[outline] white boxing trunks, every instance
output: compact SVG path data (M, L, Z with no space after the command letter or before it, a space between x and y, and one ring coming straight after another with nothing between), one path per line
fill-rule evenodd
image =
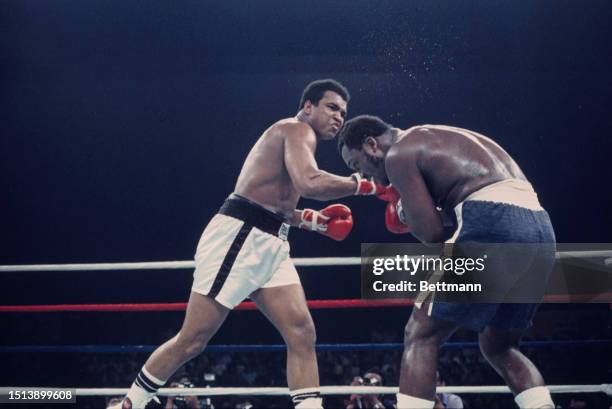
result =
M231 310L257 289L282 286L301 283L299 277L289 254L290 247L287 241L289 225L285 223L282 217L240 196L232 194L225 202L217 215L213 217L202 234L195 256L196 266L192 291L208 296Z

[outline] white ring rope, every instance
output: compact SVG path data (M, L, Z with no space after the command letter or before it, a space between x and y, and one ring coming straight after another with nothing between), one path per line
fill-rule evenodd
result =
M158 391L158 395L165 396L219 396L236 395L259 396L282 396L289 395L289 388L273 387L250 388L244 387L199 387L195 388L163 388ZM399 387L348 386L322 386L320 389L321 395L341 395L360 394L364 395L379 394L394 394L399 391ZM506 394L511 392L507 386L446 386L437 388L437 393L476 394ZM605 393L612 396L612 384L600 384L598 385L553 385L547 386L551 393ZM76 396L124 396L130 388L76 388ZM37 387L0 387L0 394L6 395L9 391L19 389L49 389L50 387Z
M68 264L41 264L19 265L0 265L0 272L23 272L78 271L98 271L121 270L149 270L172 269L188 269L195 268L195 263L192 259L187 261L136 262L114 263L90 263ZM352 266L361 264L361 257L313 257L309 258L292 258L295 265L299 267L334 266ZM604 261L604 265L612 265L612 250L597 250L595 251L573 251L557 252L556 259L581 258L600 258L607 257Z
M171 269L186 269L195 268L195 262L191 260L189 261L138 262L114 263L92 263L70 264L49 264L27 265L0 265L0 272L48 271L92 271L115 270L148 270ZM340 266L361 265L361 257L319 257L315 258L293 258L294 265L303 267L326 266Z

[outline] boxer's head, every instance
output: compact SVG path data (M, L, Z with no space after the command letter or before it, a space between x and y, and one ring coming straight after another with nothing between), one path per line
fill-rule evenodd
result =
M344 123L347 111L347 104L350 99L349 93L345 87L337 81L330 79L325 79L312 82L304 89L300 102L298 115L304 118L311 126L319 138L327 140L334 138Z
M377 183L386 185L389 183L385 169L385 158L390 145L392 126L375 116L361 115L347 121L344 127L338 136L338 149L348 167L360 173L367 178L373 177Z

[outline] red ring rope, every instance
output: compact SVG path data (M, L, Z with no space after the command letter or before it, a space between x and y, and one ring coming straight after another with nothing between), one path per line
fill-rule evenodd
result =
M187 303L159 303L137 304L76 304L42 305L4 306L0 306L0 312L64 312L68 311L89 312L134 312L157 311L185 311ZM310 309L368 308L387 307L408 306L413 304L413 300L395 299L388 299L384 300L311 300L307 302ZM257 308L254 302L244 302L235 308L237 310L254 310Z
M178 311L186 310L187 302L175 303L105 304L70 304L48 305L34 305L0 306L0 313L7 312L120 312ZM349 299L339 299L337 300L311 300L306 302L310 309L330 309L395 307L414 305L414 301L409 299L393 299L371 300ZM593 302L608 303L612 297L612 293L602 293L603 294L557 295L548 295L544 297L544 302L560 303L577 302ZM254 302L248 301L238 305L234 310L253 310L257 309Z

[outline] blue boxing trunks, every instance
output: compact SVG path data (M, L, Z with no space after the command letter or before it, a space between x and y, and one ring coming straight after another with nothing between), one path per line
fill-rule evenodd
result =
M427 309L428 315L440 319L453 322L460 326L480 332L487 326L503 330L519 330L528 328L543 296L549 276L555 261L555 236L548 213L540 205L536 194L528 181L508 179L484 187L470 195L454 208L457 221L457 231L446 243L453 243L453 258L457 249L485 243L491 254L496 253L496 257L489 257L486 273L476 277L487 293L482 297L466 302L457 302L432 292L420 294L417 305ZM521 250L508 251L513 247ZM422 301L429 302L422 306Z

